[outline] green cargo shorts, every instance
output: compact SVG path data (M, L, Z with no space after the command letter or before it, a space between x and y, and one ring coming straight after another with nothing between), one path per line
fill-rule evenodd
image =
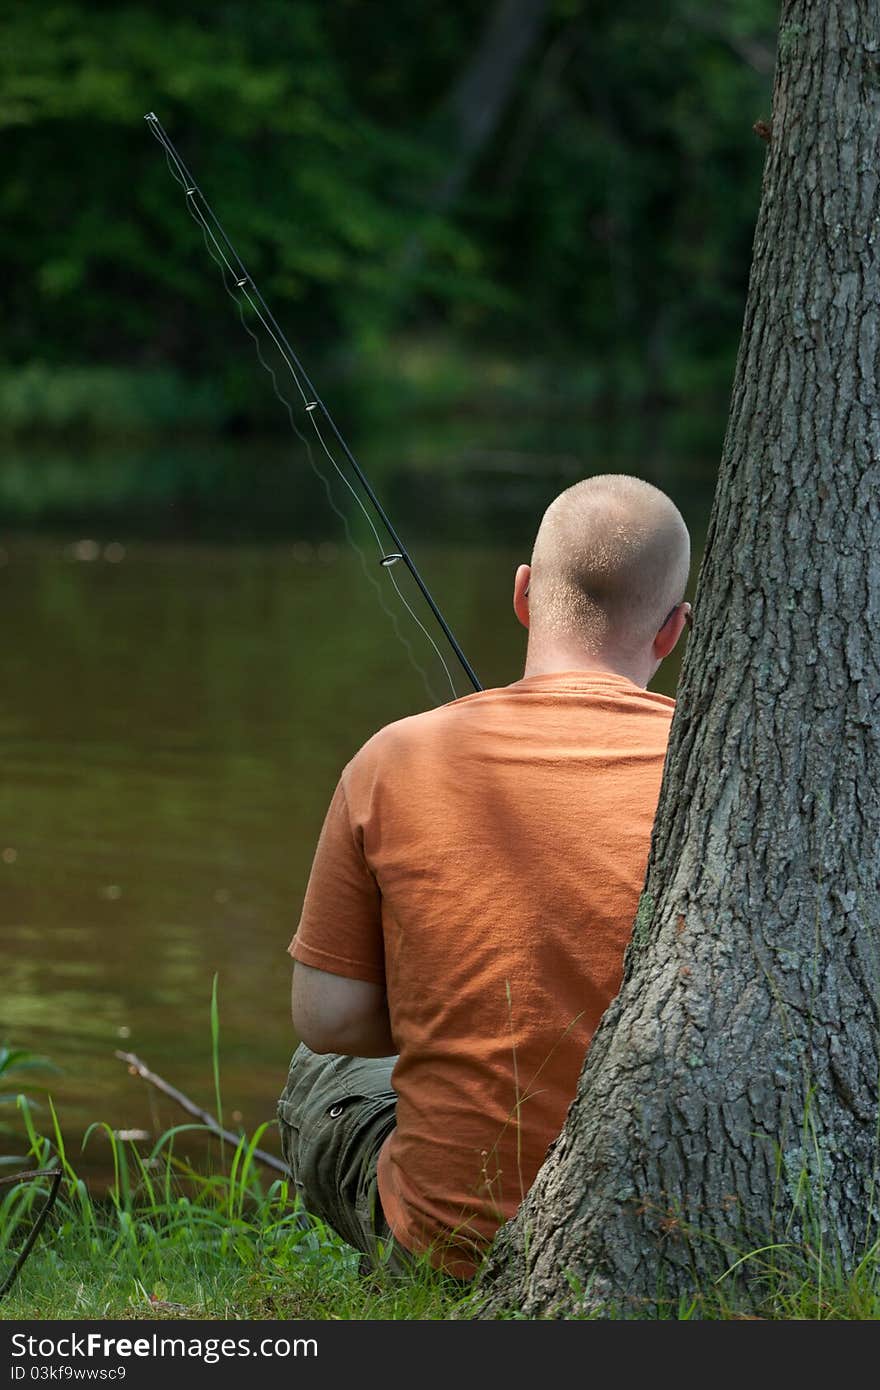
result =
M333 1054L317 1055L301 1043L292 1057L287 1082L277 1105L282 1153L305 1211L324 1220L349 1244L366 1255L370 1266L401 1274L412 1268L413 1256L394 1240L381 1207L376 1173L379 1150L396 1121L396 1095L391 1085L391 1073L397 1057L363 1058Z

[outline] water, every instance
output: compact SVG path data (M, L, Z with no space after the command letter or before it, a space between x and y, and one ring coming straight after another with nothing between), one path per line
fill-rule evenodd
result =
M222 1096L226 1123L251 1129L272 1118L292 1047L287 945L294 932L317 834L341 767L376 727L431 704L422 681L394 636L354 553L329 531L262 544L235 545L67 535L6 535L0 552L4 621L0 730L4 752L0 808L0 932L4 968L0 1039L44 1053L60 1068L49 1084L76 1167L97 1179L108 1174L109 1140L97 1131L80 1154L80 1139L90 1121L157 1134L186 1117L131 1074L113 1053L128 1049L203 1106L214 1109L209 1010L213 976L218 978ZM514 567L529 551L522 543L432 545L419 539L416 559L470 660L486 686L520 676L526 640L509 607ZM415 629L407 630L438 694L444 691L442 671ZM678 667L669 665L653 684L671 693ZM537 514L523 512L523 534L531 537ZM0 1130L0 1154L21 1147ZM470 688L449 657L459 694ZM271 1131L263 1146L278 1149Z

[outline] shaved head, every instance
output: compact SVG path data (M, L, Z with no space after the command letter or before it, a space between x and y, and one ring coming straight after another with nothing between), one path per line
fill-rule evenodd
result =
M597 653L610 649L633 653L652 641L669 613L683 598L691 561L688 530L678 509L663 492L639 478L610 473L585 479L560 494L547 509L540 524L532 555L529 594L531 633L537 641L577 640L588 651Z

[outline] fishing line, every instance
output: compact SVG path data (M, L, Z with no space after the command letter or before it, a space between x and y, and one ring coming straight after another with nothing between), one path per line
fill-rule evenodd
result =
M275 396L285 408L292 431L304 447L311 469L322 483L329 505L341 522L346 539L357 555L363 572L376 594L380 606L390 621L396 636L405 649L410 663L420 676L430 699L437 705L441 702L424 668L418 660L408 639L400 628L397 615L386 603L381 587L368 566L366 556L352 533L347 515L337 504L328 480L316 463L310 441L298 428L292 404L279 388L275 370L263 356L260 341L245 318L242 302L229 287L226 274L230 268L216 241L203 219L188 199L187 208L201 230L206 250L220 270L224 289L235 305L243 328L252 341L258 361L270 378ZM455 697L457 692L446 662L433 639L411 607L391 576L396 591L402 603L437 654ZM371 518L342 470L324 446L331 463L363 514L381 550L381 541ZM165 150L166 163L176 182L185 185ZM402 556L388 556L379 561L383 565Z
M402 592L392 572L392 565L403 561L476 691L483 688L370 484L230 240L155 114L150 113L144 118L164 152L169 171L184 190L188 210L201 229L206 248L220 270L224 289L236 304L242 324L254 343L257 359L271 379L275 395L286 410L294 434L304 445L311 467L323 483L331 507L342 522L347 539L358 554L364 570L411 661L422 676L431 699L438 703L424 669L420 666L406 637L401 633L395 613L385 604L382 592L350 530L347 517L336 504L327 479L315 461L309 441L296 425L293 407L280 390L274 369L264 358L259 339L245 319L242 299L246 302L279 353L292 378L322 450L363 514L379 548L380 560L402 604L430 644L441 663L455 699L458 695L449 667L438 646ZM387 551L372 516L330 448L319 425L321 415L329 427L382 525L393 541L395 550ZM227 273L236 289L230 289Z
M316 463L310 443L297 426L291 404L280 390L274 369L264 360L259 339L245 319L241 300L229 287L226 276L227 270L262 324L289 370L307 411L312 419L314 429L328 459L367 521L383 557L380 563L387 564L391 557L383 555L384 548L373 521L353 487L329 449L314 416L316 402L309 401L297 374L284 349L247 290L245 282L249 277L237 274L195 202L194 195L198 190L183 177L186 172L169 141L160 138L168 168L187 195L187 208L201 230L206 249L220 270L224 289L236 305L241 323L253 342L258 360L270 377L276 397L286 410L292 430L304 446L311 467L322 483L332 510L341 520L346 538L357 554L363 571L375 591L381 607L391 622L396 636L406 650L411 664L420 675L430 699L436 704L441 703L424 669L415 656L411 644L401 630L395 613L385 602L380 586L368 567L365 555L353 537L346 514L337 506L327 479ZM402 593L394 578L389 576L401 602L437 654L455 699L457 691L447 664L435 642Z

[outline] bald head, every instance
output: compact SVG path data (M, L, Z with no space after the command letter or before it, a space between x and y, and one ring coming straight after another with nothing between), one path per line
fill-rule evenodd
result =
M545 511L534 545L529 585L530 633L534 643L577 642L587 654L636 653L652 642L670 611L683 600L690 564L690 537L680 512L663 492L639 478L610 473L583 480L560 494Z

